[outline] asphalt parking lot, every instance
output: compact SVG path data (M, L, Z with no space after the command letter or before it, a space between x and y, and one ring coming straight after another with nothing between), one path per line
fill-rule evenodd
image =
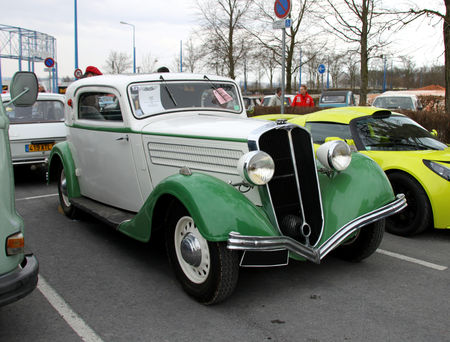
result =
M36 255L40 263L40 277L38 288L30 295L17 302L0 308L0 341L297 341L450 341L449 305L450 273L450 231L430 231L410 239L386 234L379 250L364 262L352 264L329 255L321 265L304 262L291 262L288 267L263 269L241 269L239 282L234 295L224 303L209 307L198 304L184 293L172 274L163 246L153 243L145 244L134 241L89 217L78 221L69 219L59 212L56 185L46 186L43 171L16 170L16 205L25 222L27 249Z

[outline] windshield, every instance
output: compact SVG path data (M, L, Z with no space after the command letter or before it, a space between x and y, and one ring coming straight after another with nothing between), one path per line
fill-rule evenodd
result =
M442 150L446 148L446 145L440 142L425 129L410 118L402 116L392 115L386 118L365 117L359 119L353 120L351 124L355 129L361 142L364 146L366 150L424 150L430 149L437 150Z
M385 96L387 97L380 97L376 98L373 104L373 106L381 108L392 109L401 109L414 110L413 100L409 97L398 97L394 96L390 97Z
M323 95L321 98L321 103L346 103L346 95Z
M168 81L162 80L162 82L157 82L138 84L134 84L129 87L129 94L135 117L144 117L169 111L178 110L191 110L206 109L216 111L228 111L241 114L242 110L237 88L233 83L209 81Z
M38 123L47 122L64 121L64 105L61 101L51 100L37 100L32 106L24 107L17 107L12 104L6 105L6 113L9 119L12 124L19 123Z
M305 126L307 130L311 133L314 143L319 144L323 144L327 137L338 137L342 139L352 139L350 128L347 124L342 124L326 122L307 122Z

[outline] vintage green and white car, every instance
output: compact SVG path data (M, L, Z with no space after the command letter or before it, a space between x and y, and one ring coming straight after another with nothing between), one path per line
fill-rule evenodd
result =
M284 122L271 122L247 118L240 91L234 80L216 76L168 73L146 75L92 77L74 82L66 91L65 121L68 131L67 141L55 145L50 156L50 180L57 180L61 207L67 216L72 217L80 210L89 212L130 237L145 242L152 237L163 237L176 275L186 292L202 303L211 304L223 300L232 293L237 282L239 267L285 266L290 258L318 263L334 248L345 259L358 261L372 254L380 244L384 230L384 218L404 208L406 203L403 195L395 197L389 182L380 167L369 158L357 153L351 153L347 144L341 141L324 144L318 152L320 162L316 161L311 135L302 127ZM99 105L105 95L112 99L108 105Z

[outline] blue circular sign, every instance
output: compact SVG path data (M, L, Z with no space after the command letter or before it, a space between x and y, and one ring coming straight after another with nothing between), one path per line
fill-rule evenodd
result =
M49 57L45 59L44 62L45 66L49 68L53 67L55 63L54 59Z
M318 67L318 71L321 75L322 74L325 72L326 68L324 64L320 64Z
M291 4L290 0L275 0L274 7L275 14L278 18L283 19L286 17L287 17L291 10Z

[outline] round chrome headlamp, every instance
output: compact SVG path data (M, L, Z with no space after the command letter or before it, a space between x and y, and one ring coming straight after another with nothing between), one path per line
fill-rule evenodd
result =
M346 169L349 165L352 159L351 152L349 145L343 141L339 140L334 140L323 144L318 148L316 153L317 157L320 162L325 168L338 171L342 171Z
M247 153L240 158L238 164L238 171L240 175L244 180L252 185L263 185L267 183L272 179L274 172L274 162L272 158L267 153L260 151L254 151Z

